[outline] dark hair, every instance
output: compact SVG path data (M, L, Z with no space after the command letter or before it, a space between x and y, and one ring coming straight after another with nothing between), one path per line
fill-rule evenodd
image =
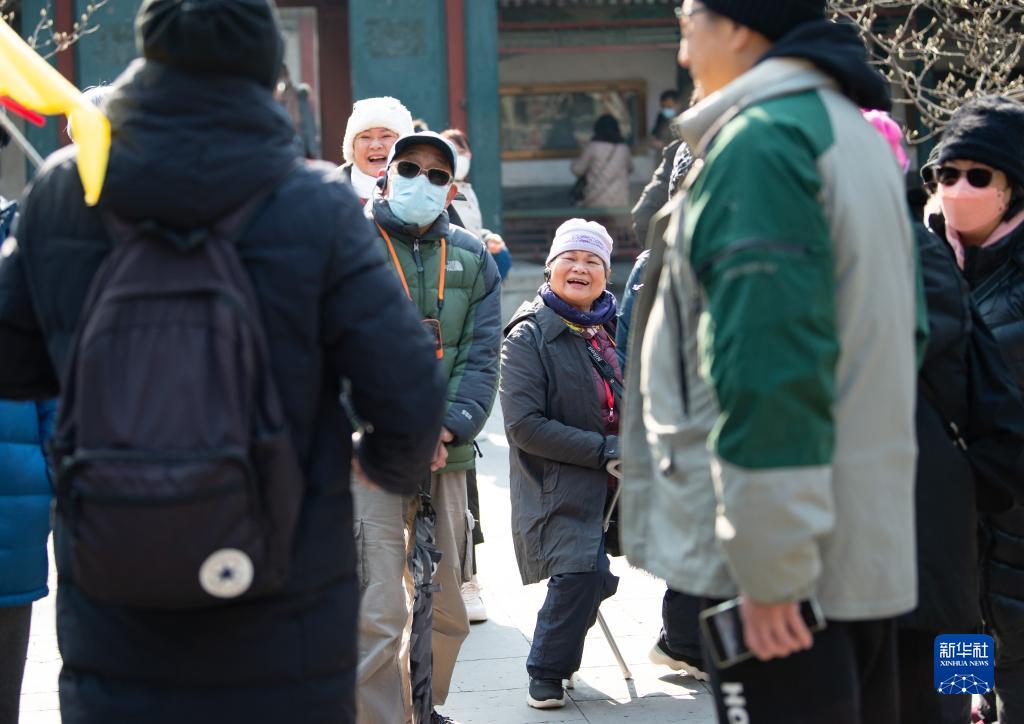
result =
M440 135L453 143L458 150L467 151L467 152L471 151L467 135L461 129L453 128L442 131Z
M420 118L413 119L413 130L417 133L430 130L428 123L424 119Z
M678 91L674 89L669 89L662 92L659 100L663 103L668 100L678 101L679 97Z
M609 142L615 144L622 144L626 142L621 133L620 125L615 117L609 114L604 114L596 119L592 140Z

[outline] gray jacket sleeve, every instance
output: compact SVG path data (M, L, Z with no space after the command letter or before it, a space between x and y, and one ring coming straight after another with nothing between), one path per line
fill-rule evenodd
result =
M532 321L524 321L514 328L505 340L501 354L501 378L499 391L507 438L511 443L531 455L563 463L594 469L600 468L610 459L617 457L617 437L572 427L546 416L548 386L553 382L547 379L538 346L539 331Z
M495 261L481 243L481 268L477 278L465 323L457 358L448 382L448 406L443 425L454 434L456 444L467 444L472 442L482 429L490 413L496 393L498 373L498 358L501 331L500 312L501 281Z
M669 201L669 187L676 151L682 142L677 140L664 148L661 162L632 210L633 228L638 241L645 247L650 222L655 213Z

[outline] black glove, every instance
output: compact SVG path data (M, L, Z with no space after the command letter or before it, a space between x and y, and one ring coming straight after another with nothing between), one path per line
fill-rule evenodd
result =
M620 457L619 448L619 439L617 435L610 435L605 438L604 458L602 462L602 466L606 465L608 461L617 459Z

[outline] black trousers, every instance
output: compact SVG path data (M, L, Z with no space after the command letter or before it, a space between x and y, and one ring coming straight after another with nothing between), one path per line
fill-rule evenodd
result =
M815 634L812 649L783 658L763 662L753 659L723 670L718 669L706 647L704 659L709 669L719 723L724 724L734 722L804 724L872 724L895 721L899 708L896 626L894 618L859 622L829 621L825 630Z
M701 598L667 588L662 605L662 617L663 621L662 638L668 645L672 653L681 654L693 660L702 660L702 654L698 618L703 602Z
M970 721L972 695L944 695L937 692L934 686L934 638L944 632L930 632L899 628L897 636L899 668L900 723L905 724L964 724Z
M996 647L995 688L997 711L999 724L1024 724L1024 631L1017 631L1008 635L990 631L994 638Z
M21 606L0 608L0 724L18 724L21 690L26 660L31 623L31 604Z
M597 558L596 571L555 575L549 579L546 599L539 613L527 665L528 674L532 677L551 679L567 679L580 668L586 634L595 623L600 603L616 592L619 579L610 572L609 560L602 545Z

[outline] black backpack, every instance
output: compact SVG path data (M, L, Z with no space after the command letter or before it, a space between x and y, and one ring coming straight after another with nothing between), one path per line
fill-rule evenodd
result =
M166 610L194 609L272 593L282 587L288 575L294 533L304 491L304 483L271 374L268 351L255 293L234 244L265 193L208 229L174 232L149 221L135 226L104 214L114 246L91 284L71 352L51 458L56 475L56 502L61 548L71 547L71 580L89 597L106 604Z

